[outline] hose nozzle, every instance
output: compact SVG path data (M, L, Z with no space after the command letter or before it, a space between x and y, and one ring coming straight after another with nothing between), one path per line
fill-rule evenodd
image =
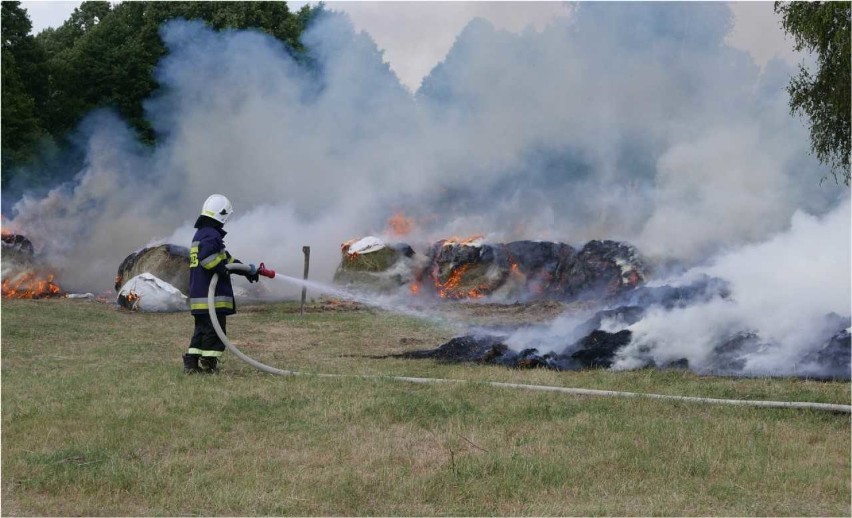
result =
M260 263L260 264L257 270L257 274L263 276L270 278L274 278L276 274L274 270L266 268L264 263Z

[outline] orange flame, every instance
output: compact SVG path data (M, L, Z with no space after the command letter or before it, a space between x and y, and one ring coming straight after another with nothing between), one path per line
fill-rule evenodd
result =
M7 298L34 299L54 297L62 297L63 293L59 285L53 282L55 276L52 274L47 274L43 277L35 272L29 271L10 278L2 280L2 297Z
M4 238L12 235L18 232L13 228L9 228L9 224L5 217L0 214L0 236Z
M136 293L132 291L130 291L125 298L127 304L131 309L135 309L136 306L140 298L140 296Z
M419 283L415 281L409 287L410 291L412 295L418 295L420 292L421 287Z
M347 253L349 250L350 246L356 242L358 240L353 238L341 244L341 249L342 253Z
M350 252L350 246L359 240L357 238L353 238L341 244L341 249L344 259L348 261L353 261L360 255L356 252Z
M635 287L642 281L641 275L635 270L631 270L628 275L626 280L629 285Z
M394 215L389 218L387 222L388 233L393 236L398 237L403 237L411 233L414 225L412 220L404 215L401 211L397 211Z
M435 282L438 293L441 298L446 298L454 293L464 274L468 270L470 266L469 264L465 264L453 270L447 280L442 283L437 278Z
M474 288L470 290L466 293L467 298L477 299L485 297L485 294L481 292L478 288Z
M441 246L460 245L471 245L476 241L484 238L484 234L475 234L467 237L453 236L449 238L445 239L441 241Z
M465 291L460 289L459 285L463 279L465 274L469 269L472 264L463 264L453 270L445 282L442 283L439 279L435 278L435 287L439 296L446 299L458 299L471 298L476 299L485 297L484 289L486 291L486 286L480 286L469 289Z

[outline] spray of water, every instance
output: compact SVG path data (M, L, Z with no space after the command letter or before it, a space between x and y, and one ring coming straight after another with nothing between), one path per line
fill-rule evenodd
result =
M306 280L286 275L276 274L275 279L310 289L320 293L359 303L388 312L414 318L436 324L450 327L456 330L465 326L463 321L459 318L441 314L435 311L430 311L424 308L417 308L410 306L408 302L395 297L390 297L360 293L356 293L326 284L314 281Z

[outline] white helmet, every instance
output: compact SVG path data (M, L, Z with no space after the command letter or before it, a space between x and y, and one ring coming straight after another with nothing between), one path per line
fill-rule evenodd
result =
M209 217L223 224L225 224L233 211L231 203L225 196L218 194L213 194L207 198L202 207L201 215Z

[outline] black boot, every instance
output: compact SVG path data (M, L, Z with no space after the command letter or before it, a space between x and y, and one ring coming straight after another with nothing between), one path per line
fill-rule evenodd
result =
M199 355L184 354L183 357L184 374L192 374L199 373L202 371L199 367Z
M219 370L217 365L218 361L217 357L203 357L203 355L200 359L200 366L201 372L209 374L218 374Z

